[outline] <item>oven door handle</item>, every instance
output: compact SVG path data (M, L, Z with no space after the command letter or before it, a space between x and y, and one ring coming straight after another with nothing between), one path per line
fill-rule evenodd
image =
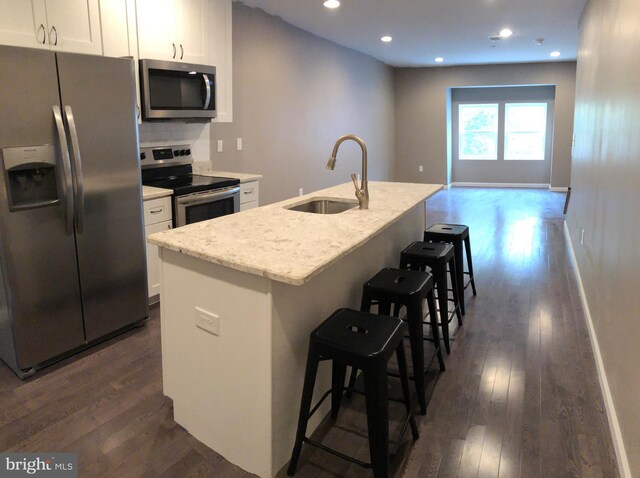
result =
M239 186L224 189L224 190L207 193L194 194L176 197L177 204L182 206L195 205L214 201L232 197L239 194L240 190Z

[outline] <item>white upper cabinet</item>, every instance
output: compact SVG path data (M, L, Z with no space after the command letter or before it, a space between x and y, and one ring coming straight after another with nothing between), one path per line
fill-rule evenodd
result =
M232 122L233 117L232 110L232 6L231 0L212 0L213 16L213 22L211 27L212 57L211 62L216 68L216 83L217 89L216 102L217 117L212 121L217 122Z
M129 15L128 3L133 3L133 0L100 0L100 12L103 52L104 56L113 57L118 57L133 56L130 50L128 13ZM133 30L134 35L136 30Z
M138 37L139 57L143 59L156 59L174 61L182 61L188 63L211 64L210 20L211 16L211 0L137 0Z
M0 44L36 48L49 48L47 38L47 25L45 0L0 0L0 40Z
M102 43L100 27L99 0L0 0L0 43L10 45L50 49L59 51L102 55Z
M48 38L51 49L70 52L102 55L102 43L100 25L99 0L46 0L46 6L48 26Z

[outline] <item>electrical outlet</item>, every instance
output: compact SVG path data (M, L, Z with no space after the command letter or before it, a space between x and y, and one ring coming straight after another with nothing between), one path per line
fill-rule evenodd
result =
M237 151L241 151L243 148L242 138L236 138L236 147Z
M581 229L581 233L580 244L583 245L584 245L584 240L585 230L583 229Z
M217 151L218 153L222 153L223 151L223 140L217 140Z
M424 170L424 169L423 165L420 165L418 169L419 169L419 172L423 172Z
M215 314L205 310L199 307L195 307L195 325L199 328L208 332L219 337L220 333L220 325L219 316Z
M304 191L303 188L299 188L299 196L300 196L304 195Z

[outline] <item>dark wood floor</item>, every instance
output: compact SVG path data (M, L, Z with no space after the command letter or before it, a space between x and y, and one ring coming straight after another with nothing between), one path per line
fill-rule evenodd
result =
M563 194L531 190L454 189L442 192L428 201L430 223L443 221L469 224L479 296L467 295L467 313L464 326L457 332L451 355L446 358L447 371L439 376L431 374L434 386L426 417L418 417L421 439L412 443L407 436L392 463L395 477L619 477L575 277L570 267L563 232ZM172 420L171 401L161 394L159 319L156 308L148 325L39 373L27 382L20 382L7 367L0 365L0 451L78 451L81 477L243 477L248 475L194 439ZM363 459L368 460L364 403L358 396L346 404L336 424L324 423L315 435ZM304 448L296 477L371 476L367 472L323 452ZM394 431L401 417L401 405L391 404Z

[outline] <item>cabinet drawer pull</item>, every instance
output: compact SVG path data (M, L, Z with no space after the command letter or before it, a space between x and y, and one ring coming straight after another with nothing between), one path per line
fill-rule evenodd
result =
M58 35L57 30L55 26L52 26L49 33L49 44L54 44L52 45L57 46L58 39ZM55 34L55 40L53 43L51 40L51 36L54 32Z
M248 190L244 191L245 196L247 194L251 194L253 193L253 189Z
M149 214L156 214L160 213L164 211L164 208L160 208L158 209L148 211L151 213Z
M42 44L44 45L46 41L46 29L44 25L44 24L41 23L40 26L39 26L36 34L37 42ZM39 40L39 36L41 31L42 31L42 41Z

